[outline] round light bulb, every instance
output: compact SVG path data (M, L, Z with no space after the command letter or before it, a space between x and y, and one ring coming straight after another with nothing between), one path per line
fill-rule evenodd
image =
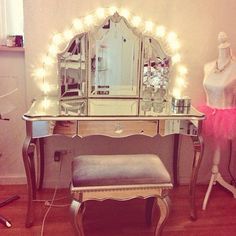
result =
M68 29L66 29L63 33L63 35L66 40L71 40L69 39L73 38L73 31Z
M73 28L74 26L75 30L80 31L83 29L83 24L81 20L79 19L74 19L73 22Z
M181 46L180 41L179 43L178 39L176 39L172 41L169 43L170 48L173 50L178 50Z
M187 68L183 65L179 65L181 66L178 66L178 71L181 76L182 74L182 76L187 74L188 72Z
M170 43L177 40L177 34L174 32L169 32L167 36L167 41Z
M177 87L173 88L172 92L172 96L175 98L179 98L177 99L181 98L181 92L180 88L175 88Z
M44 109L48 109L50 106L50 100L46 97L42 100L41 104L43 108ZM42 85L42 87L43 87L43 86Z
M87 26L91 26L93 24L94 20L93 16L91 15L87 15L84 19L85 23Z
M175 83L176 83L178 87L186 87L187 85L186 80L182 77L177 77L175 81Z
M105 12L104 8L98 8L96 11L96 16L101 19L102 18L106 17L105 16Z
M61 34L58 33L54 35L52 39L53 44L58 45L62 43L63 41Z
M165 27L161 25L162 26L157 26L156 29L156 36L161 38L165 36L166 30L166 28Z
M54 62L53 58L47 55L43 57L42 61L45 65L50 66L54 63Z
M121 9L120 15L126 18L127 20L129 18L130 14L129 10L127 9Z
M152 21L146 21L145 24L145 29L147 32L151 32L153 29L154 25Z
M43 83L41 88L45 95L46 94L49 92L50 92L51 88L50 90L50 85L46 82Z
M138 27L141 23L142 19L141 21L141 17L137 16L134 16L131 21L131 22L134 27Z
M181 55L178 53L177 53L171 57L171 60L173 65L180 62L181 60Z
M33 74L34 76L38 78L42 78L45 77L46 73L45 69L43 68L39 68L35 70Z
M51 56L55 56L58 52L58 47L55 45L51 45L50 44L49 49L48 51Z

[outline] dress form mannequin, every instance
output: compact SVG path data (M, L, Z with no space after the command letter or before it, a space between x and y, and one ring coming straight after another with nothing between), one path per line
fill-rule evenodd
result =
M231 192L236 199L236 188L225 181L221 175L218 167L220 162L221 154L222 141L226 140L230 142L230 148L232 145L232 141L236 136L236 66L236 62L232 59L232 55L230 45L228 41L227 36L224 32L220 32L218 36L219 45L218 48L219 52L217 60L214 62L209 63L205 65L204 70L205 75L203 84L204 86L207 98L207 105L205 109L206 116L208 120L205 125L205 132L210 134L214 139L215 148L214 152L211 178L209 184L204 200L202 208L205 210L213 185L217 182Z

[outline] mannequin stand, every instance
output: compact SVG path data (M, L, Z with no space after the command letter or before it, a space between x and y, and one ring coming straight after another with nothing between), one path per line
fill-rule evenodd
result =
M215 183L217 182L232 193L234 198L236 198L236 188L232 185L226 182L221 175L218 168L220 161L220 148L219 144L216 148L214 155L213 162L212 173L211 177L205 197L203 203L202 209L205 210L213 185L217 184ZM232 145L232 140L230 140L230 156L232 153L231 149Z

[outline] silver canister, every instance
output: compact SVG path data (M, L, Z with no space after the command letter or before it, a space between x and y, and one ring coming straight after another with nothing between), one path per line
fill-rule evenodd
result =
M177 113L188 113L190 109L191 105L191 99L189 97L185 96L186 97L178 98L172 97L171 102L172 108L172 112Z

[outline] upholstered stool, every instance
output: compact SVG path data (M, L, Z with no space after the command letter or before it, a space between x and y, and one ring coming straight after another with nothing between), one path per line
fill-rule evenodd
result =
M77 235L84 236L82 221L82 217L84 210L84 202L91 200L104 200L109 199L118 200L127 200L135 198L148 198L146 208L146 219L149 224L151 222L153 203L156 202L160 210L159 219L155 231L155 235L160 235L169 213L168 196L168 191L172 186L171 179L169 174L159 157L157 155L149 154L139 154L137 155L86 155L75 157L72 163L72 180L71 191L73 199L70 207L71 213L71 220Z

